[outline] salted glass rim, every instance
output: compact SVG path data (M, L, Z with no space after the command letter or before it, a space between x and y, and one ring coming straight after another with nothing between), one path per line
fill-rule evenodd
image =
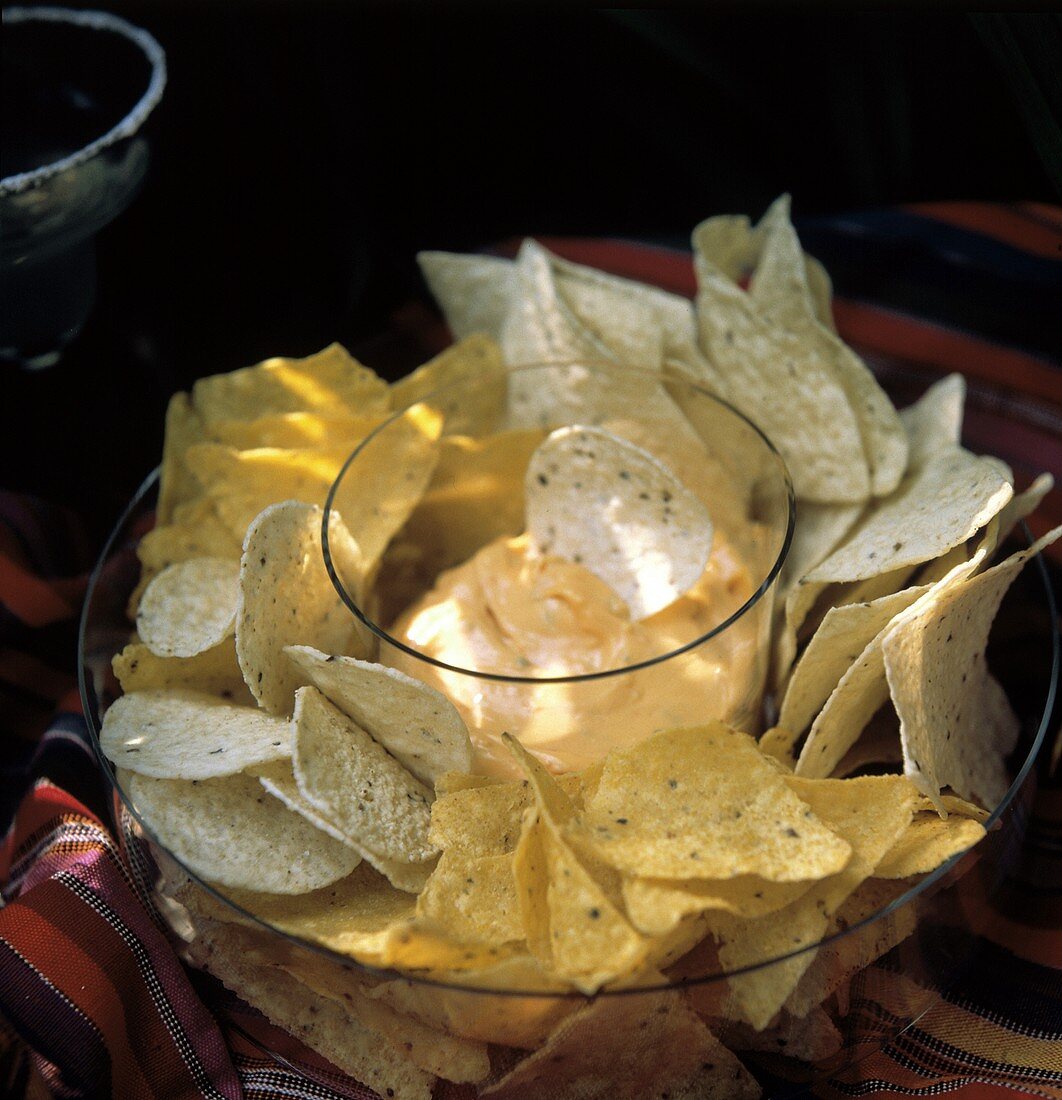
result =
M46 181L63 172L87 162L104 150L135 134L161 100L167 81L166 55L161 45L148 31L116 15L101 11L69 9L56 6L29 7L16 6L3 9L2 21L6 26L32 22L55 23L117 34L139 47L149 64L151 71L147 86L130 109L116 124L101 135L72 153L27 172L15 173L0 179L0 194L17 194Z
M374 967L328 947L279 928L239 904L186 865L161 842L119 783L114 765L104 756L100 744L101 717L98 699L87 675L86 638L96 591L104 571L146 503L151 491L157 488L161 468L156 468L141 484L108 537L87 584L78 631L78 680L84 715L97 761L122 803L152 843L168 855L195 884L254 925L289 942L323 956L345 968L400 978L414 984L449 990L474 996L586 1000L586 995L575 989L499 989L448 981L396 968ZM595 996L632 995L703 986L732 977L761 970L841 940L891 916L942 881L986 839L1022 789L1045 743L1057 692L1062 655L1057 604L1042 553L1033 560L1046 601L1051 643L1051 665L1042 713L1030 747L1007 792L985 821L986 836L970 848L953 856L885 906L861 920L818 941L746 967L681 980L627 988L602 988ZM1034 541L1025 521L1020 526L1029 545Z
M507 376L525 371L586 367L602 371L618 371L647 378L659 383L680 382L738 419L751 429L776 461L780 482L785 491L787 509L785 534L774 562L757 588L738 609L710 630L681 645L636 663L585 673L545 676L530 676L476 670L442 660L400 640L365 612L340 578L330 551L329 528L335 498L351 466L374 439L402 418L409 409L397 411L366 436L348 456L330 488L323 511L321 530L322 548L325 566L334 588L348 609L380 640L418 660L440 669L478 680L520 685L584 683L622 676L650 668L694 650L719 636L745 616L770 590L786 561L795 531L795 493L787 465L772 441L752 420L724 399L711 392L677 365L669 363L668 374L588 358L516 364L505 368ZM452 392L461 383L450 383L436 388L417 400L414 405L428 404L439 395Z

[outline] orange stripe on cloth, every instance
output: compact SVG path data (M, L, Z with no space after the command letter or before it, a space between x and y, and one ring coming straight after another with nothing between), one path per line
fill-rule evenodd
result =
M912 316L852 300L834 299L834 313L839 333L845 341L857 347L901 360L957 371L1011 390L1019 390L1057 405L1062 403L1062 374L1059 367L1044 359Z
M1045 222L1062 233L1062 207L1034 202L1017 203L1018 209Z
M914 204L903 207L908 212L981 234L1031 254L1062 261L1061 239L1058 232L1043 223L1039 216L1034 219L1023 215L1021 207L1011 208L1000 204L944 202ZM1058 218L1059 212L1055 209L1053 216Z
M37 577L7 557L0 555L0 601L17 617L30 627L42 627L74 616L74 607L58 594L52 586Z
M12 823L0 846L0 883L7 883L12 865L21 857L23 850L48 830L65 818L84 820L91 825L99 825L98 819L81 803L65 791L44 779L40 779L29 794L23 798Z
M97 964L96 959L106 952L106 943L94 934L90 935L89 923L94 915L59 883L49 880L35 888L33 906L17 901L0 911L0 936L12 945L29 965L40 974L93 1023L103 1036L111 1057L114 1096L156 1096L136 1056L137 1012L128 1019L122 997L112 983L111 974L121 972ZM46 908L50 913L76 915L77 938L67 934L40 912ZM82 944L92 944L92 953L85 951ZM110 929L104 939L114 939L114 932Z

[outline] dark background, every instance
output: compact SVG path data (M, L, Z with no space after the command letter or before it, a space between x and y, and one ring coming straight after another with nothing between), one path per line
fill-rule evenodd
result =
M793 193L796 221L825 212L937 199L1058 200L1050 169L1056 150L1038 98L1057 76L1045 58L1061 38L1057 16L774 8L614 10L507 5L216 2L99 0L67 6L104 7L150 30L167 51L170 83L149 127L154 159L141 196L99 239L100 298L89 324L60 366L31 375L3 365L3 485L42 494L90 512L102 533L159 455L165 399L201 375L232 369L274 354L303 355L337 339L356 349L386 328L399 305L423 295L413 256L421 248L470 249L521 234L615 235L684 245L695 222L715 212L760 213L781 190Z

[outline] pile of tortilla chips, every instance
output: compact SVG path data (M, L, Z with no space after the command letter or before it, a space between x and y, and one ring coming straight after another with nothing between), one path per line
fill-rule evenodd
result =
M459 343L392 387L335 345L305 360L278 359L208 379L174 398L168 411L156 527L139 544L143 577L129 604L137 632L112 663L125 694L107 711L100 741L130 802L167 852L159 902L188 942L188 957L381 1096L428 1098L437 1079L476 1084L482 1097L753 1097L760 1089L735 1052L773 1051L817 1063L837 1053L847 981L914 931L913 905L816 949L825 938L877 914L921 876L974 845L1005 790L1019 723L985 661L986 637L1001 600L1025 561L1060 532L998 562L995 551L1051 487L1046 475L1016 496L1009 469L960 447L963 381L952 375L898 414L862 362L832 330L829 278L801 249L781 198L755 228L743 217L710 218L693 232L699 291L695 302L561 260L529 240L514 260L429 253L420 262ZM794 543L777 590L772 682L779 723L760 737L716 723L662 731L578 774L555 776L510 737L522 781L472 775L469 733L450 699L378 660L376 644L338 597L322 553L323 505L348 455L363 444L362 477L342 481L326 523L330 564L346 590L387 617L404 606L403 578L462 562L493 532L522 530L525 470L541 456L552 386L577 406L586 378L560 364L520 381L504 364L590 359L647 372L585 394L614 424L657 423L668 445L647 455L636 438L613 443L647 486L696 480L683 446L695 434L656 379L678 370L728 400L761 426L787 461L798 497ZM648 550L608 579L642 613L665 605L703 570L705 544L662 575ZM493 448L500 473L465 496L453 493L454 470ZM583 547L580 499L572 497L562 544ZM674 544L652 531L652 512L632 512L654 555ZM690 526L711 529L695 501L686 507ZM224 904L184 873L186 869L236 905Z

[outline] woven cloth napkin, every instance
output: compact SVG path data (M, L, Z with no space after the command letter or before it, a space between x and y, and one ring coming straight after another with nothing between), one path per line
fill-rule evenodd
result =
M75 670L77 619L94 553L75 515L47 503L0 491L0 827L6 828L0 856L0 1095L140 1098L369 1098L375 1095L257 1017L211 979L184 967L149 900L150 876L126 847L82 717ZM801 227L805 241L831 268L829 250L850 256L853 236L878 282L834 302L838 328L889 379L901 386L907 369L963 370L971 387L989 388L1013 431L1000 441L999 420L967 422L971 447L1003 454L1019 470L1050 469L1062 483L1062 373L1058 361L1057 301L1062 300L1062 210L1030 204L1008 207L953 203L819 221ZM1029 824L1022 857L996 911L982 915L983 965L938 999L920 1019L885 1047L812 1090L818 1098L954 1095L959 1098L1021 1095L1062 1098L1062 789L1047 782ZM567 257L686 292L692 291L689 258L680 251L610 241L546 241ZM979 295L1020 303L1027 316L1003 320L978 308ZM929 310L918 280L967 290ZM1057 490L1039 525L1062 521ZM898 271L896 242L909 262L913 245L919 263ZM451 1088L447 1100L470 1095ZM265 1056L262 1041L281 1057Z

